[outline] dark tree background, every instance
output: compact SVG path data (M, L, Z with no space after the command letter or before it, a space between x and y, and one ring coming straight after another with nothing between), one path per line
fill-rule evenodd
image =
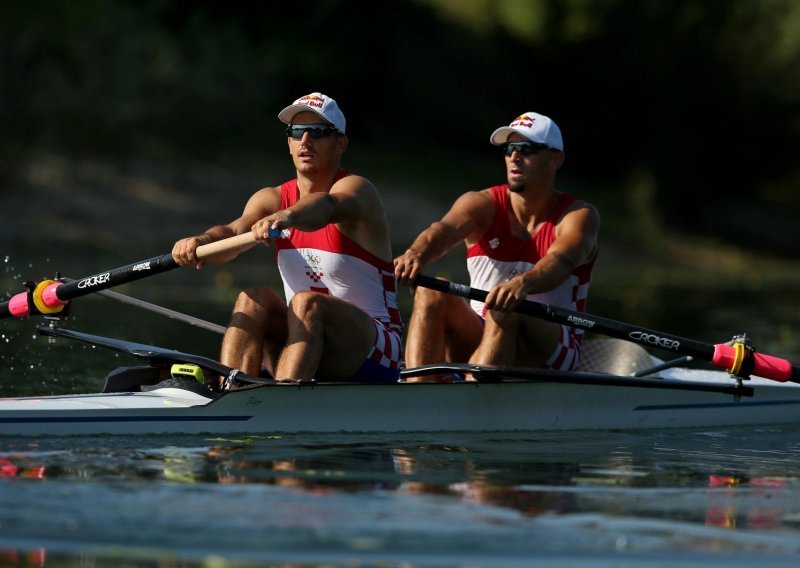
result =
M79 2L29 0L0 3L0 175L12 181L31 154L52 151L78 160L82 156L216 162L231 166L284 151L275 115L289 100L316 89L335 97L348 115L351 137L374 157L374 163L421 175L436 172L444 176L490 154L487 134L523 111L536 110L555 118L564 131L569 175L631 206L639 217L679 232L711 235L745 246L796 257L800 174L800 113L800 4L791 0L604 0L430 0L383 2L379 10L368 3L333 0L301 3L231 2L188 0L83 0ZM496 181L494 170L474 185Z

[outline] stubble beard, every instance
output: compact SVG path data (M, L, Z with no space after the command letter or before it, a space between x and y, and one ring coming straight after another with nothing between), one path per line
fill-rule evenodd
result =
M509 187L508 185L510 191L516 193L520 193L524 191L525 187L523 184L515 183L509 183Z

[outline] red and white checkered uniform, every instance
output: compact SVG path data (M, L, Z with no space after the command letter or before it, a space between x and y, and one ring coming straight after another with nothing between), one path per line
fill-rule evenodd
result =
M335 224L330 224L318 230L309 232L289 229L287 237L274 240L278 266L282 277L287 304L297 292L312 291L331 295L349 302L365 312L376 321L376 343L369 358L384 367L398 370L402 352L401 345L402 321L398 307L396 293L396 281L392 262L380 259L339 231ZM281 185L281 209L292 206L300 198L297 183L295 179ZM336 176L337 181L349 173L341 171Z
M509 215L508 185L502 185L491 188L495 209L493 223L476 243L467 248L467 266L472 287L489 290L498 284L529 270L544 256L556 238L555 231L556 225L564 212L577 198L569 194L561 194L548 217L538 228L535 234L529 239L520 239L511 234ZM528 295L528 300L585 312L594 259L579 267L558 287L545 293ZM570 326L562 326L561 341L547 363L549 368L560 370L574 370L577 366L580 353L580 346L584 331ZM486 308L483 302L471 301L470 306L479 316L485 317Z

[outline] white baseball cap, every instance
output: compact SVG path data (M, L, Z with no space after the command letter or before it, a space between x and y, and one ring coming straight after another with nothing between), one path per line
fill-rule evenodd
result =
M501 145L507 143L510 135L515 132L532 142L543 144L563 152L563 145L562 136L559 128L553 120L548 117L535 112L526 112L516 118L507 126L501 127L495 130L490 137L490 142L495 145Z
M278 115L279 120L287 124L291 124L294 116L300 112L307 111L311 111L319 115L322 119L331 124L341 133L345 134L346 120L335 100L319 92L315 92L299 98L290 105L283 109Z

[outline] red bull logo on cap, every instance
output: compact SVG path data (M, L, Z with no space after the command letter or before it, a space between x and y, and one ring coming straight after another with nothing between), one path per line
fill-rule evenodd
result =
M535 118L531 117L526 114L523 114L514 119L509 126L511 127L520 126L526 128L532 128Z
M344 134L346 125L346 121L335 100L318 92L313 92L296 99L293 103L282 110L278 115L279 120L290 125L296 114L306 109L315 113L327 122L333 125L340 133Z
M305 105L316 108L322 108L325 102L325 97L312 93L298 99L295 104Z

